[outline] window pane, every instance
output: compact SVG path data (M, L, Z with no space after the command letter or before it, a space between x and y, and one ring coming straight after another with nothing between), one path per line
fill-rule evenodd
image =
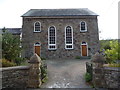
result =
M81 30L86 30L86 27L85 22L81 22Z
M67 26L66 29L66 44L72 44L72 30L70 26Z
M71 49L72 47L72 45L67 45L66 48Z
M49 44L55 44L55 27L51 26L49 29ZM52 46L48 47L51 48L52 48ZM55 47L54 45L53 49Z
M40 31L40 24L41 23L37 22L35 24L35 31Z

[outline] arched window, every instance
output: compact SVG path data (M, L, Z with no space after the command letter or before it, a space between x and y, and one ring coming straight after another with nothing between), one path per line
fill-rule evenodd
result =
M34 23L34 32L40 32L41 30L41 23L38 21Z
M56 49L56 30L54 26L50 26L48 30L48 48L49 50L53 50Z
M71 26L67 26L65 29L65 49L73 49L73 30Z
M80 24L80 31L82 32L86 32L87 30L87 25L85 21L82 21Z

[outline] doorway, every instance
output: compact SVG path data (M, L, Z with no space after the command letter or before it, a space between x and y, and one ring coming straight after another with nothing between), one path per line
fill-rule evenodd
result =
M39 57L40 55L40 49L41 47L39 42L38 42L34 44L34 51Z
M82 42L81 47L81 56L88 56L88 47L86 42Z

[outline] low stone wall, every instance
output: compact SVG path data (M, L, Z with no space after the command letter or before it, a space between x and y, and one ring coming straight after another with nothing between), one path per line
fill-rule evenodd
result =
M2 68L2 88L14 88L12 87L17 88L26 88L27 86L28 79L29 73L29 71L30 67L28 66L18 66L16 67Z
M31 64L28 66L20 66L12 67L4 68L0 68L0 72L2 72L2 77L0 77L0 78L2 81L2 88L39 88L41 85L41 71L40 67L41 65L41 61L40 57L36 54L32 56L29 62Z
M93 67L93 82L95 86L95 87L110 88L120 88L120 68L114 67L110 67L96 68Z
M120 88L120 68L110 67L104 67L104 74L105 84L107 84L103 87L107 86L105 87L112 88Z

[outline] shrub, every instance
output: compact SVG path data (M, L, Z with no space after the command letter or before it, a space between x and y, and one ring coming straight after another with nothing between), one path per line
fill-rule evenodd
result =
M1 59L0 62L1 64L2 62L2 67L10 67L15 66L17 65L13 62L11 62L5 59Z
M76 56L75 59L80 59L80 56Z
M46 58L42 57L41 56L41 60L46 60Z
M86 73L85 76L85 81L88 82L92 81L92 77L90 73Z
M18 57L17 58L16 57L14 61L17 65L21 65L25 60L24 58Z
M40 68L41 68L41 75L42 83L45 83L48 79L47 72L47 68L46 64L42 62L42 64Z

